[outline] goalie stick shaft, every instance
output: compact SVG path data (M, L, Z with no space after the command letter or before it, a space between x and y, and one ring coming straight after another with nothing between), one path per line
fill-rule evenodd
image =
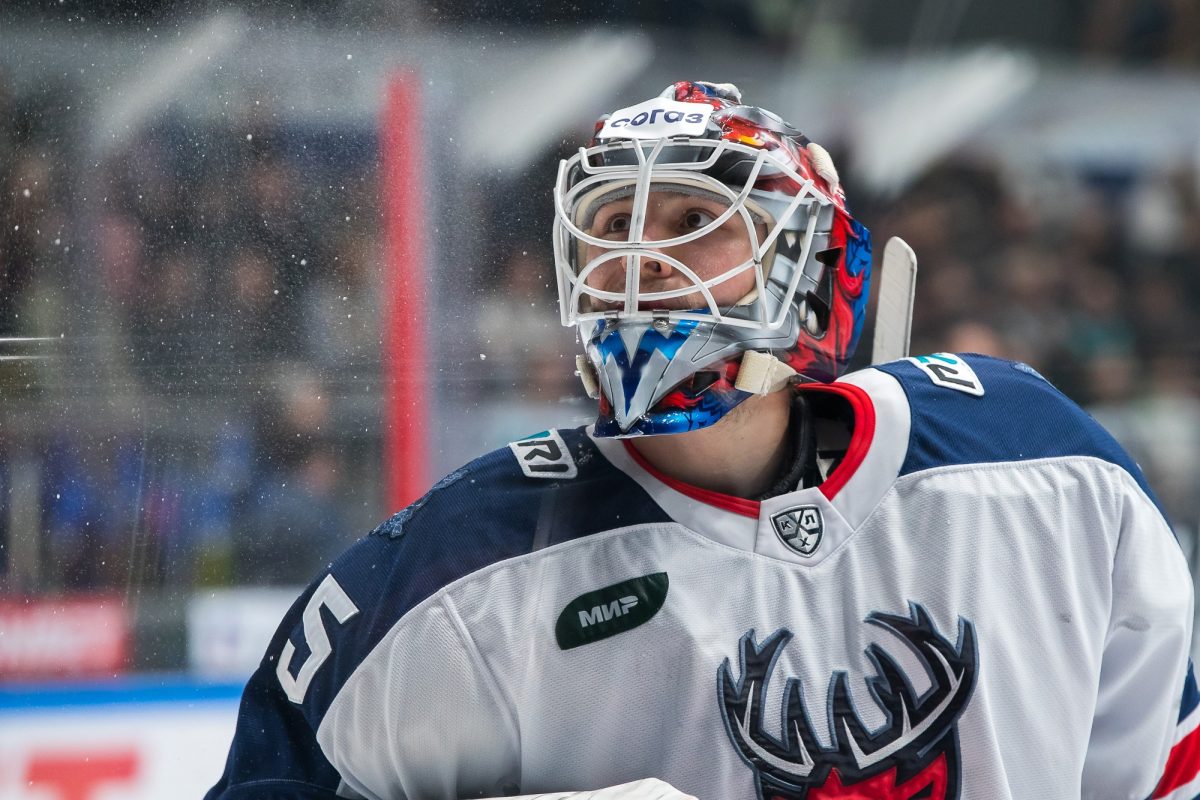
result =
M910 246L898 237L892 237L885 246L882 263L871 360L872 364L884 363L907 357L909 349L917 267L916 257Z

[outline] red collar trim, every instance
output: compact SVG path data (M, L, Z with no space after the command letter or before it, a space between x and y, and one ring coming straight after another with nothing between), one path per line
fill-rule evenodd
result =
M839 395L850 403L855 419L854 430L845 455L836 468L818 488L826 498L832 501L834 497L846 484L863 462L874 438L876 423L875 409L868 393L859 386L848 383L833 383L829 384L812 383L800 385L799 390L804 391L824 392Z
M639 466L658 480L679 493L701 502L757 520L760 513L760 502L697 487L667 475L655 468L633 445L629 440L622 440L625 449Z
M847 383L822 384L810 383L797 387L802 391L824 392L839 395L850 403L855 419L855 427L845 455L834 471L818 488L827 499L831 500L845 485L863 462L874 438L876 423L875 409L867 392L858 386ZM760 502L697 487L665 474L652 465L628 440L622 440L625 449L639 466L662 483L681 494L712 506L755 519L760 515Z

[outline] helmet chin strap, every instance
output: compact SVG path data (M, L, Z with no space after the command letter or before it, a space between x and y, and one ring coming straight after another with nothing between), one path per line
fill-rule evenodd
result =
M586 394L592 399L599 399L600 393L598 378L592 365L586 356L582 354L577 354L575 358L576 362L576 373L579 377L585 389Z
M786 386L797 373L792 367L770 354L756 351L746 351L742 359L735 386L738 390L759 395L770 394Z

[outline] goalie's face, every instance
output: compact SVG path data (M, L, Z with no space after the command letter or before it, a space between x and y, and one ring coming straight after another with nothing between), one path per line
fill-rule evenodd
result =
M808 380L832 380L842 372L858 338L866 305L870 247L868 232L849 215L830 155L772 112L742 104L735 87L680 81L656 98L612 112L597 123L591 143L560 163L554 190L553 244L562 325L577 327L584 354L578 363L589 393L601 400L596 436L636 436L688 431L712 425L751 394L737 385L745 352L771 353ZM749 377L741 385L758 386Z
M589 311L625 310L650 311L659 309L712 311L711 306L726 310L752 300L756 293L757 250L766 235L766 224L730 212L730 203L724 198L706 192L673 190L667 187L649 192L642 211L631 195L598 204L585 212L583 231L603 243L582 244L579 262L584 266L584 308ZM632 284L633 298L628 295Z
M638 310L703 308L709 305L696 284L729 275L709 288L718 307L731 307L749 295L756 288L753 269L737 269L752 259L754 249L745 224L740 217L731 216L722 223L713 225L728 210L728 204L717 199L668 191L655 191L649 195L641 241L653 254L612 259L603 262L587 277L586 284L606 292L624 294L628 283L630 258L638 260L639 294L656 296L682 289L692 289L688 294L639 300ZM634 202L631 197L608 203L598 209L588 231L592 236L614 242L629 242L633 229ZM591 298L592 310L623 307L623 301L605 301ZM589 262L604 254L605 248L589 244L584 259ZM700 238L669 246L658 244L677 239L702 230ZM755 234L760 241L765 234L765 224L756 225Z

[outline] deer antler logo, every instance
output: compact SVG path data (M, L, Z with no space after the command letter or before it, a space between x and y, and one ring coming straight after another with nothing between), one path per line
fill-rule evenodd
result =
M910 602L911 617L874 612L864 620L891 632L908 646L925 667L933 685L919 698L898 662L875 642L865 649L877 672L866 681L871 694L887 719L877 730L867 730L852 703L846 672L834 673L828 695L829 745L823 745L815 736L799 679L789 677L784 688L781 737L777 739L763 729L766 687L779 655L793 635L786 629L778 630L758 646L752 629L740 641L741 678L735 682L728 658L718 670L718 694L727 731L741 758L755 771L761 800L823 800L840 797L864 797L900 800L959 797L959 761L955 724L970 698L976 678L977 656L974 626L960 617L957 646L940 636L924 607Z

